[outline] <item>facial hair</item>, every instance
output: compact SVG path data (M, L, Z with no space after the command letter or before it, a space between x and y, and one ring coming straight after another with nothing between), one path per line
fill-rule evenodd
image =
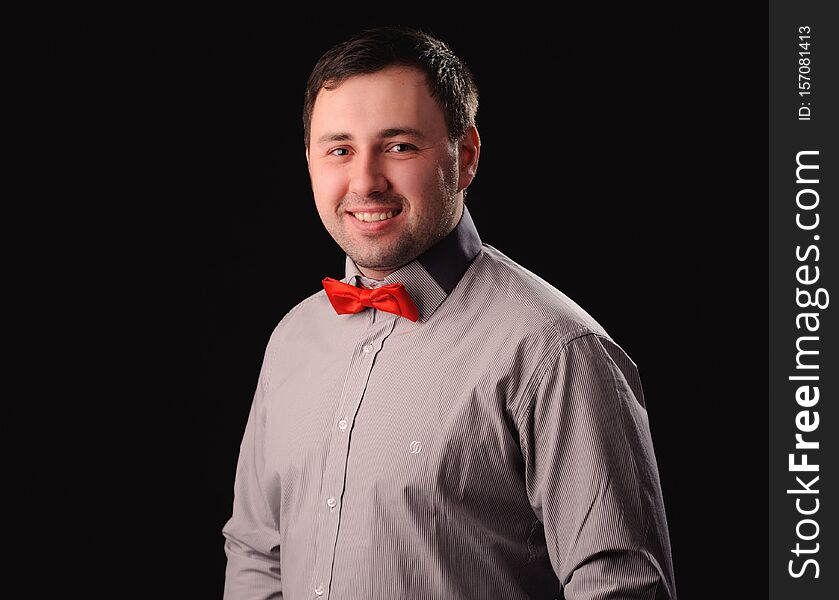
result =
M444 208L436 218L431 220L423 219L415 222L415 228L402 227L397 238L387 243L376 243L374 239L367 243L359 243L341 230L336 238L339 245L358 267L383 272L391 272L415 259L450 232L457 209L456 194L449 193L441 198ZM385 194L369 198L359 201L344 199L348 207L363 205L368 206L378 204L389 207L396 205L403 207L406 205L404 197L393 194Z

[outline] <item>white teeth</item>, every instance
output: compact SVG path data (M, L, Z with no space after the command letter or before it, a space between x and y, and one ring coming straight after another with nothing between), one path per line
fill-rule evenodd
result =
M367 222L372 222L385 220L391 218L400 211L390 211L385 213L369 213L365 212L361 213L352 213L356 218L362 221Z

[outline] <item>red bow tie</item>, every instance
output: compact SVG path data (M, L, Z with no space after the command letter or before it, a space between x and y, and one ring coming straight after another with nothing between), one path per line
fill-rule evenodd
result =
M402 283L389 284L374 289L360 288L328 277L323 280L323 286L332 305L338 314L358 313L366 307L370 307L402 316L414 322L419 319L419 314L414 302Z

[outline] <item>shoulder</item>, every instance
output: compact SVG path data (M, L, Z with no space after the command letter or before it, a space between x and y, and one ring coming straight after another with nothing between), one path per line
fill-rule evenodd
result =
M636 363L610 335L600 323L580 305L554 286L493 247L485 244L476 264L475 277L491 289L493 301L518 331L523 332L525 352L534 354L530 384L537 385L550 372L556 373L564 369L601 380L605 377L631 392L641 406L645 406L644 395Z
M260 379L265 386L271 379L277 363L281 362L296 351L300 342L311 338L313 327L324 321L326 312L331 306L324 290L320 289L290 308L274 326L265 345Z
M497 311L505 315L504 321L531 335L551 337L554 344L562 346L579 337L592 334L609 339L608 333L594 317L575 301L552 284L515 261L493 246L484 243L481 253L476 257L471 282L487 296L491 311Z
M304 299L287 311L276 325L268 341L269 348L286 339L298 339L311 329L312 325L321 321L329 314L331 306L324 290L320 289Z

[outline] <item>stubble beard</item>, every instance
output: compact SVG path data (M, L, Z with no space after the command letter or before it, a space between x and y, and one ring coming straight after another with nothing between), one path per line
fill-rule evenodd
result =
M419 223L420 228L416 230L403 229L396 240L385 243L371 237L368 243L360 243L353 239L343 231L339 232L340 239L337 240L340 246L359 268L380 271L393 271L415 259L429 248L448 234L457 209L456 193L446 193L445 209L435 221ZM397 197L400 204L405 205L401 197Z

